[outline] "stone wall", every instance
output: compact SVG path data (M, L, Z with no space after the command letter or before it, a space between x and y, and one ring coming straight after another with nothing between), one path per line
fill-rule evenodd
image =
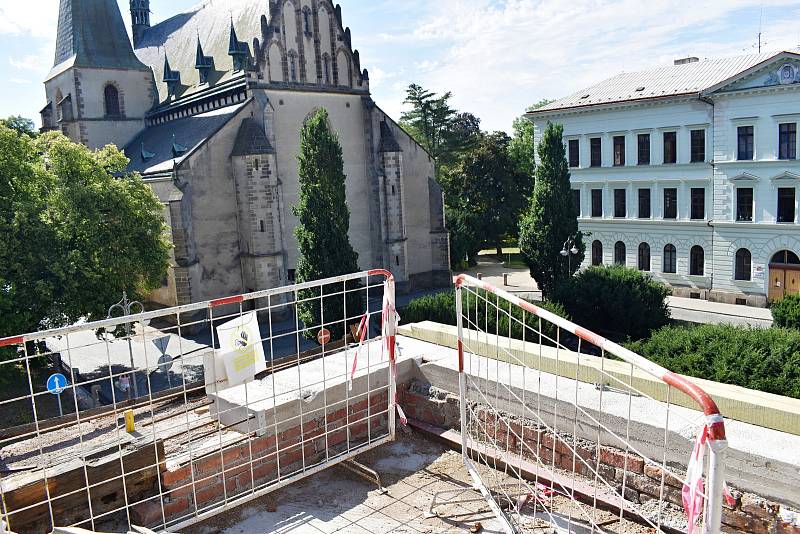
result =
M641 456L615 448L576 438L563 432L557 434L506 414L499 415L476 406L475 410L486 432L494 442L513 450L519 450L523 459L535 462L537 457L555 469L561 469L569 473L573 471L590 479L594 478L596 469L599 476L615 486L616 491L624 494L627 500L635 504L643 504L661 498L663 477L663 500L682 508L682 482L664 473L659 466L649 464ZM800 534L800 522L790 523L789 518L795 517L794 512L777 503L750 493L737 492L734 487L733 492L736 501L734 506L723 505L723 532L741 534ZM460 430L459 398L455 395L419 382L414 382L398 388L399 401L408 417L439 427ZM682 468L670 465L672 471L678 468L683 476Z

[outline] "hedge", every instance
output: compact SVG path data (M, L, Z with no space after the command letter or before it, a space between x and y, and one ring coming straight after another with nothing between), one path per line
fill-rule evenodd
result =
M647 337L651 332L669 324L670 314L665 298L670 294L670 290L640 271L622 266L620 265L591 267L581 272L557 288L552 299L561 303L576 323L587 329L618 339L641 339Z
M784 299L771 305L771 309L774 321L776 326L788 328L800 329L800 295L787 295Z
M511 323L511 337L523 340L523 314L527 330L524 334L524 340L536 341L539 325L538 317L515 306L509 307L509 303L480 289L476 292L464 290L462 309L465 316L464 327L474 329L476 324L485 332L508 336L509 332L509 320L507 311L511 309L511 314L514 319ZM430 321L455 326L457 322L455 305L456 299L454 290L421 297L411 301L407 307L399 311L403 324ZM561 305L551 302L536 302L535 305L569 320L569 316ZM547 344L553 344L552 340L556 339L556 327L550 323L542 321L543 334L551 339L542 340ZM562 343L566 343L568 337L562 332Z
M725 325L703 325L694 327L684 327L672 326L661 329L648 339L626 344L628 348L674 372L691 376L800 399L800 331L782 328L755 329Z

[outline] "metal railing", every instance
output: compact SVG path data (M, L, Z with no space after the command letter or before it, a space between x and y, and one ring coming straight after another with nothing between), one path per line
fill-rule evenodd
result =
M560 532L600 532L617 522L636 521L660 531L720 533L724 484L724 452L727 445L723 420L712 398L695 384L612 342L535 305L474 278L462 274L456 283L462 452L464 463L478 488L509 534L530 527L554 528ZM707 486L703 486L704 452L708 453L706 474ZM694 402L695 411L674 403L680 396L684 405ZM688 473L676 467L690 459Z
M30 534L71 526L96 530L136 525L159 529L181 529L358 455L394 438L396 401L394 281L388 270L371 271L19 336L0 339L6 358L0 362L0 375L9 386L0 391L0 487L2 530Z

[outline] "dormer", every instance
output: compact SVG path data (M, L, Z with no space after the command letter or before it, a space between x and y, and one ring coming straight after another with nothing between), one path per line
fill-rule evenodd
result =
M200 85L208 83L210 73L214 71L214 60L212 56L205 56L200 39L198 37L197 41L196 60L195 68L199 71L199 83Z
M171 69L167 55L165 54L164 72L162 81L166 83L168 87L168 92L170 96L175 96L177 93L181 85L181 79L180 72Z
M230 29L229 49L228 54L233 58L233 68L235 72L243 71L247 68L250 55L249 45L245 42L239 41L235 30L232 18L231 20Z

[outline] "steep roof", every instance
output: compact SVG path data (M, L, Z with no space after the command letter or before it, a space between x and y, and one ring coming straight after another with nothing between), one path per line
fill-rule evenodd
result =
M127 69L132 70L147 70L146 66L140 61L134 53L116 0L60 0L58 28L54 67L50 77L67 66L74 66Z
M781 53L766 53L707 60L679 65L667 66L642 72L622 73L537 109L531 114L621 102L634 101L676 96L697 94L773 58Z
M231 21L241 44L250 48L253 39L261 36L261 16L267 14L268 2L259 0L207 0L185 12L174 16L144 31L135 51L140 60L153 68L161 102L166 101L168 93L167 85L163 81L164 55L168 55L172 69L181 73L182 90L177 97L184 97L202 90L207 87L200 84L200 77L197 68L197 41L199 37L204 55L214 59L214 68L208 78L209 83L216 85L242 75L242 72L234 72L233 58L229 54L231 39Z
M255 119L251 118L247 118L243 120L238 132L232 152L231 156L237 156L258 155L276 152L269 142L263 129Z
M235 116L247 102L200 114L148 127L140 132L124 149L125 154L130 160L128 170L145 174L168 171L175 165L180 163Z

